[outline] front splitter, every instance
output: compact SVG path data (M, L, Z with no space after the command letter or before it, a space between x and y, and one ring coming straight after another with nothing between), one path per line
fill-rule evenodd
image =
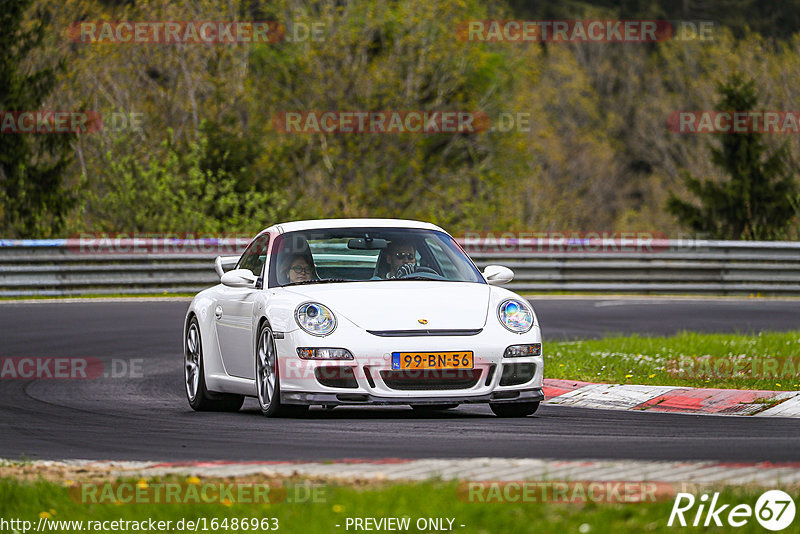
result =
M350 393L346 392L338 393L299 392L281 392L280 397L281 404L307 405L324 405L328 406L341 405L429 405L483 403L501 403L542 402L545 398L541 387L532 389L507 391L496 391L488 394L476 396L466 396L462 395L427 397L395 397L377 396L366 393Z

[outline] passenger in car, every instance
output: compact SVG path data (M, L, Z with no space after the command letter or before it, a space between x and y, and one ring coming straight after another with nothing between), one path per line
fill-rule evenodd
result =
M281 263L281 267L279 270L279 283L283 284L307 281L312 279L315 274L314 266L310 264L305 254L294 253L286 256Z

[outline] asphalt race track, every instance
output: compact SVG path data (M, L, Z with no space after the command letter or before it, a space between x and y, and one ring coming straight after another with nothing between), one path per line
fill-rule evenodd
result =
M683 330L713 333L755 333L766 330L783 331L800 328L800 300L716 299L635 298L631 299L531 299L541 324L544 340L606 337L617 334L627 335L631 334L672 335Z
M800 461L800 420L644 413L543 406L535 416L517 420L495 418L485 406L466 407L427 418L418 417L408 408L338 408L332 411L313 409L306 420L265 419L250 399L239 414L194 413L186 403L182 381L181 326L188 301L161 302L0 303L0 357L86 357L102 359L110 369L115 358L120 365L141 361L141 372L122 378L107 377L90 380L0 380L0 458L60 459L195 460L313 460L355 458L513 457L680 460L764 461ZM800 326L800 302L787 300L563 299L534 299L546 340L592 337L613 333L670 334L685 329L719 332L785 330Z

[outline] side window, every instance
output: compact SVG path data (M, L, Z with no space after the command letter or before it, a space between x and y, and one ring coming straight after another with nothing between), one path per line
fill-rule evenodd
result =
M264 233L255 238L242 255L236 267L241 268L248 269L257 276L261 276L266 259L267 250L269 243L269 233Z

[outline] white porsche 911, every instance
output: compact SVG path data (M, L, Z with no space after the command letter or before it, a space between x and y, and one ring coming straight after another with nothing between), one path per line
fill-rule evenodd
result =
M531 305L515 293L495 286L511 281L514 273L506 267L491 264L481 273L456 241L442 229L430 223L387 219L342 219L292 222L269 227L256 236L240 257L218 257L215 264L221 283L197 294L188 309L184 327L185 383L188 402L194 410L239 410L246 396L255 397L264 415L301 415L311 405L408 405L420 411L444 410L466 403L487 403L498 417L523 417L534 413L544 398L542 390L543 363L540 328Z

